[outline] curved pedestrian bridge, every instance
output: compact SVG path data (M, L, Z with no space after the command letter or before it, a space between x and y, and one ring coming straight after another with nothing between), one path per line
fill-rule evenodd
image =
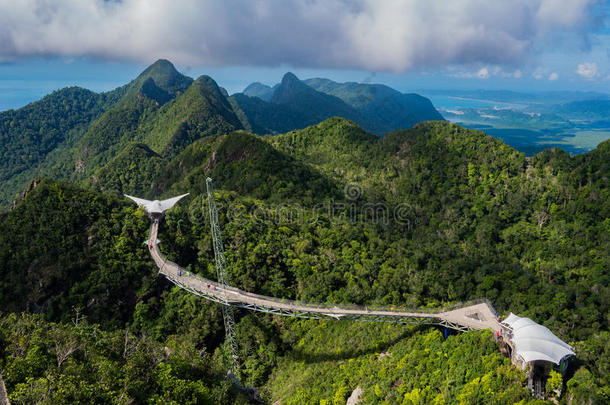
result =
M451 308L445 308L436 310L426 309L409 309L397 307L378 307L337 304L333 305L301 302L260 295L218 283L189 272L175 263L168 260L160 252L158 239L159 219L153 219L147 244L152 257L161 273L173 283L190 292L206 299L226 305L286 316L320 319L328 319L362 321L406 323L436 324L460 331L490 329L495 333L502 331L503 327L498 320L490 303L486 300L479 300Z

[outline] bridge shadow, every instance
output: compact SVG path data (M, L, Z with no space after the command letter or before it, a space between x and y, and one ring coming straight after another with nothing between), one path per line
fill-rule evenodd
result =
M310 364L322 362L348 360L348 359L370 354L378 353L387 351L387 349L404 339L412 336L418 332L428 328L431 326L423 325L418 325L412 327L408 330L393 338L361 349L341 351L340 353L332 352L312 353L307 351L307 349L295 348L285 356L296 361L301 361Z

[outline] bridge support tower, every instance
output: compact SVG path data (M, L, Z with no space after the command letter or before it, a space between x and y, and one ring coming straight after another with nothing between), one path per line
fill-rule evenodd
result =
M226 269L226 259L224 253L216 203L215 202L212 179L208 177L206 181L212 238L215 257L215 265L217 272L218 282L223 286L225 291L228 284L228 275ZM239 360L235 332L234 309L228 301L225 293L224 303L222 303L222 308L225 331L225 342L229 357L231 372L237 377L239 374Z

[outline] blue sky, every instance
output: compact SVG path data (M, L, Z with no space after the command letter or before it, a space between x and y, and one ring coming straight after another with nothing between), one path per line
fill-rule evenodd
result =
M0 110L19 107L59 88L76 85L99 91L110 90L131 80L148 65L160 57L171 60L180 71L193 77L207 73L231 93L240 91L250 82L277 83L287 70L302 78L325 77L338 81L366 81L383 83L406 92L422 89L509 89L519 91L576 90L610 91L610 5L606 2L591 0L386 0L177 0L170 2L159 0L24 0L19 2L0 0Z

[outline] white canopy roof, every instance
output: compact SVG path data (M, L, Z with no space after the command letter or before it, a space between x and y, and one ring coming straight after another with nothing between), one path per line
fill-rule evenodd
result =
M511 313L502 323L512 328L512 341L514 344L517 355L521 356L526 363L537 360L543 360L559 364L562 359L567 356L574 355L573 348L553 334L548 328L538 324L530 319L517 316Z
M153 214L153 213L160 214L167 210L171 208L182 198L190 194L188 193L182 195L161 201L157 200L151 201L135 197L126 194L124 195L138 204L138 205L143 207L147 212Z

